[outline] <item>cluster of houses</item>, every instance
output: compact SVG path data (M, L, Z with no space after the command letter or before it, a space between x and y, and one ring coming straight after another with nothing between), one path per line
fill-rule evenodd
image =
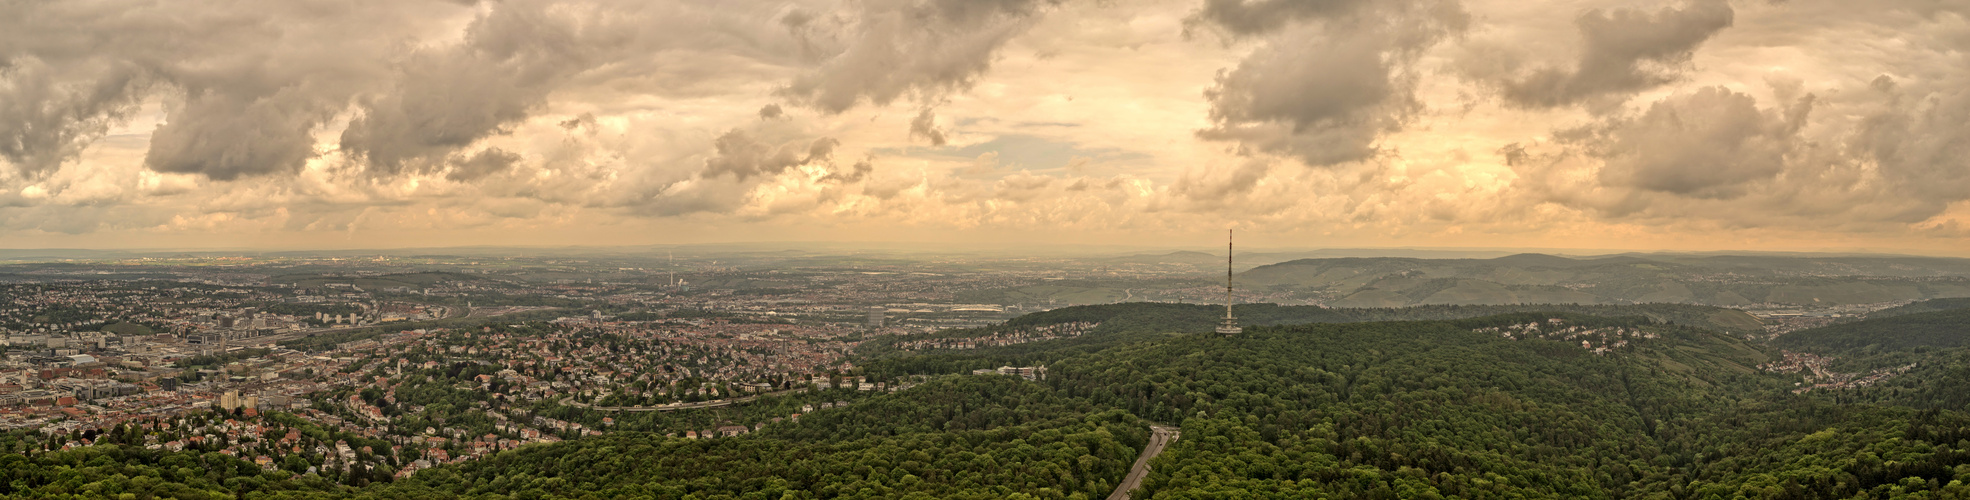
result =
M1779 373L1803 373L1804 379L1793 392L1804 393L1815 390L1838 389L1865 387L1904 373L1916 367L1916 363L1880 368L1864 373L1848 373L1833 371L1830 367L1835 358L1800 352L1781 350L1781 359L1759 365L1760 370Z
M1606 327L1592 328L1580 326L1567 326L1562 318L1549 318L1544 323L1536 321L1525 323L1475 329L1476 333L1492 333L1511 340L1541 339L1571 342L1578 341L1580 347L1598 355L1604 355L1615 350L1628 347L1631 342L1659 338L1659 334L1629 327Z
M983 330L984 335L900 341L895 345L898 349L910 351L933 350L964 350L988 347L1014 345L1055 339L1079 337L1099 326L1099 322L1069 322L1049 325L1006 328L989 328Z

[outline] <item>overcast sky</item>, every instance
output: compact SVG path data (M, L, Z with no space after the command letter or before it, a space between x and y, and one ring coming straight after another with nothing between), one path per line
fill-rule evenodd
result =
M992 0L708 1L28 0L0 2L0 247L363 248L469 245L590 245L786 241L1212 245L1231 226L1262 247L1514 247L1667 250L1857 250L1970 255L1970 0L1832 0L1627 2L1491 0Z

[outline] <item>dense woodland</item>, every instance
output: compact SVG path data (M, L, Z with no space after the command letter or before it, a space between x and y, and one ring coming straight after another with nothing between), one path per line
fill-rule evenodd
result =
M1180 426L1183 436L1158 457L1137 498L1970 498L1970 356L1958 309L1931 304L1929 309L1796 332L1769 345L1737 327L1737 318L1711 308L1688 306L1521 306L1330 310L1250 305L1239 310L1252 326L1235 339L1206 333L1221 309L1164 303L1066 308L1015 319L1008 328L1085 320L1102 326L1080 337L970 351L903 353L874 344L861 368L870 374L917 374L929 380L918 387L728 438L694 440L628 431L521 449L361 487L286 470L267 472L224 455L156 452L116 443L52 452L13 443L0 461L0 496L172 498L370 497L393 498L1105 498L1147 442L1150 421ZM1797 393L1800 375L1759 370L1782 349L1809 351L1853 365L1915 364L1915 368L1871 386ZM1002 364L1049 366L1043 381L968 372ZM1611 331L1628 340L1596 353L1571 334ZM29 442L33 436L9 434L7 443Z
M1942 310L1888 316L1800 331L1774 339L1773 345L1788 349L1835 353L1861 352L1875 354L1908 350L1922 347L1939 348L1970 347L1970 308L1955 308Z
M686 498L1018 498L1101 498L1116 486L1147 439L1147 424L1127 412L1097 407L1011 376L950 378L858 405L853 411L821 413L796 424L773 426L759 433L735 438L688 440L636 433L621 433L555 446L534 446L451 469L429 471L379 492L386 495L486 495Z
M1020 316L995 327L940 332L939 337L980 336L1003 330L1073 322L1100 323L1092 332L1076 338L964 351L911 353L890 348L899 338L880 339L862 347L863 369L882 377L938 373L957 373L982 367L1045 365L1061 359L1143 341L1212 332L1224 313L1222 306L1160 303L1131 303L1072 307ZM1713 307L1676 304L1650 304L1626 306L1558 304L1554 305L1505 305L1493 306L1447 305L1398 308L1336 308L1253 304L1237 306L1240 322L1249 325L1279 325L1417 320L1451 320L1507 314L1562 313L1626 318L1632 321L1670 323L1738 335L1752 334L1757 320L1739 311Z

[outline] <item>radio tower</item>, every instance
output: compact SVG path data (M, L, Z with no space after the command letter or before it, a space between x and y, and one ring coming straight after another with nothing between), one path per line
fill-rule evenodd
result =
M1227 279L1225 305L1226 314L1220 326L1216 327L1216 333L1229 337L1242 333L1242 328L1238 324L1232 312L1232 292L1233 276L1232 272L1233 252L1232 230L1227 231Z

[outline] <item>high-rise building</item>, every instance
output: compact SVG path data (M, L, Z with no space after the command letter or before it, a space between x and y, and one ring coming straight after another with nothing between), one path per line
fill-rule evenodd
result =
M1233 292L1233 250L1232 231L1228 229L1227 246L1227 278L1225 302L1226 313L1220 326L1216 327L1216 333L1229 337L1242 333L1242 329L1238 324L1233 314L1232 308Z
M879 328L884 326L886 309L880 306L871 306L867 312L867 326L870 328Z

